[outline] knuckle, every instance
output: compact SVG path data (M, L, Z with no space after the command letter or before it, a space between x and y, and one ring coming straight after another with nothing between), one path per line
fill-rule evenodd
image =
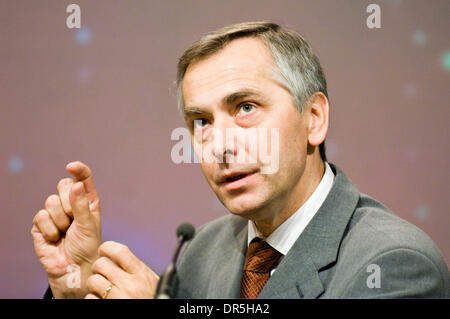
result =
M55 242L59 239L59 233L52 230L50 231L45 231L47 232L43 233L44 237L45 238L50 241Z
M58 214L58 217L59 225L63 230L67 230L70 226L71 225L71 221L65 216L63 216L60 214Z
M59 196L54 194L53 194L49 196L48 196L45 202L45 206L48 210L48 208L53 208L58 206L59 204Z
M106 260L105 262L106 257L100 257L94 262L91 268L93 272L100 272L104 267Z
M123 256L128 255L130 251L128 247L125 245L121 244L117 244L116 250L116 254L119 255Z
M48 216L48 212L45 210L41 210L36 214L35 219L38 224L39 224L45 221L46 219L47 221Z
M107 257L101 257L97 259L97 261L100 267L103 267L109 264L109 258Z
M106 241L102 243L99 247L99 251L103 251L105 250L113 244L115 242L110 241Z
M57 241L59 238L59 231L55 228L54 228L50 230L48 234L50 240L55 241Z
M105 241L100 247L101 250L104 251L109 251L113 253L113 254L117 253L120 248L121 244L114 241Z
M130 250L126 245L112 241L108 241L99 246L99 250L100 254L104 254L114 256L119 256L123 257L128 255L130 254Z
M71 178L64 178L60 180L57 185L57 189L60 190L64 188L69 186L74 183L74 180Z

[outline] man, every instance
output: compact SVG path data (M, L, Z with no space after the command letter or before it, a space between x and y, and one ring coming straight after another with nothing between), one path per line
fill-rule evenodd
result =
M449 271L438 249L425 233L396 216L380 203L359 192L339 168L326 162L324 143L328 128L329 108L325 78L318 60L305 40L296 33L267 22L249 22L230 26L208 34L190 47L181 58L178 65L179 107L192 134L192 142L202 170L210 186L231 214L203 226L186 248L178 265L177 298L384 298L449 297ZM48 293L56 298L72 297L101 298L153 298L159 277L124 246L114 242L101 243L100 208L90 169L80 161L68 164L67 169L76 179L62 179L58 185L58 195L51 195L45 203L45 208L36 214L32 231L36 252L48 275L50 286ZM277 150L279 157L276 171L265 172L266 163L247 141L245 133L257 128L258 148L262 143L260 137L275 130L277 138L266 145L271 151ZM66 267L73 264L78 266L82 275L80 288L68 288ZM253 158L244 162L236 158ZM234 128L232 138L227 132Z

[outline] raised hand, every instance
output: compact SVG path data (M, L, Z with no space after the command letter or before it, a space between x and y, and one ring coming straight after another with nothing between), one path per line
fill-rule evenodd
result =
M91 170L81 162L73 162L66 165L66 170L73 175L75 179L67 178L61 180L57 185L58 195L50 195L45 202L45 206L34 217L31 232L36 253L48 276L49 283L55 298L80 298L85 296L88 290L86 285L87 279L92 273L91 266L98 257L98 248L101 242L100 201L93 182ZM78 285L73 285L73 276L79 276ZM75 269L75 273L69 271Z

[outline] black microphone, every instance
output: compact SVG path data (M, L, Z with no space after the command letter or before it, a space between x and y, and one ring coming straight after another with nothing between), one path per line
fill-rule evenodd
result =
M178 239L178 245L174 255L171 263L161 277L156 290L155 299L169 299L173 297L172 294L174 280L176 272L176 263L180 252L182 247L185 242L190 240L194 237L195 233L195 229L193 225L189 223L184 223L179 225L176 232Z

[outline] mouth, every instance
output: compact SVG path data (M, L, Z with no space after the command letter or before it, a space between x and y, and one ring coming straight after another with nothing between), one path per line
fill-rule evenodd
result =
M225 178L225 183L230 183L241 179L245 177L250 174L241 174L237 175Z
M252 172L244 173L240 172L236 172L234 173L226 174L222 179L222 186L224 186L228 191L244 188L242 187L248 186L251 181L251 177L255 175L256 172Z

